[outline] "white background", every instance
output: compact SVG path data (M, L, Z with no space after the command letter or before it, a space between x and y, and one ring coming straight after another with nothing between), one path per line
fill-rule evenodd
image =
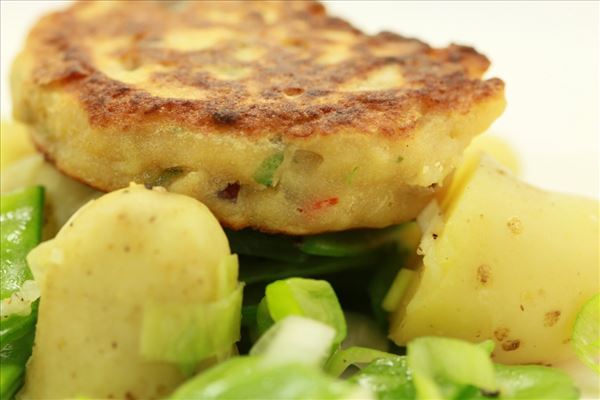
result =
M385 29L420 38L436 46L444 46L451 42L472 45L492 59L492 65L488 76L497 76L505 80L508 106L503 116L496 122L491 131L509 140L521 155L525 180L545 188L597 197L599 192L599 53L600 49L599 28L599 4L595 2L581 2L537 1L533 2L415 1L396 2L388 1L328 1L327 5L332 13L348 19L357 26L369 32L375 32ZM1 110L3 116L10 115L9 93L6 80L10 63L22 44L27 31L40 14L63 5L64 1L1 1L1 65L2 85Z

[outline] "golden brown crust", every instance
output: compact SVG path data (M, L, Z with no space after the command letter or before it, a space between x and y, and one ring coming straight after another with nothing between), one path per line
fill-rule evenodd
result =
M423 42L386 32L371 36L362 33L341 19L330 17L319 3L290 1L277 3L233 2L81 2L64 11L49 15L37 24L27 42L26 51L34 54L33 81L37 86L68 90L77 95L93 126L126 129L158 121L169 122L201 132L223 131L248 136L300 137L339 132L347 128L390 137L409 132L424 114L435 112L468 112L474 104L499 95L504 83L497 79L483 81L479 79L490 63L472 48L454 45L441 49L433 49ZM133 76L127 82L114 76ZM182 37L186 44L180 47Z
M486 129L504 110L503 84L499 79L480 80L490 62L472 48L455 45L437 50L422 42L386 32L371 36L362 33L344 21L327 16L320 4L313 2L205 2L96 2L77 3L66 11L48 15L35 26L12 69L11 78L15 117L34 126L31 133L38 148L60 171L103 191L112 191L133 182L164 186L169 190L194 197L206 204L225 226L291 234L308 234L365 227L377 228L413 219L456 167L463 149L473 137Z

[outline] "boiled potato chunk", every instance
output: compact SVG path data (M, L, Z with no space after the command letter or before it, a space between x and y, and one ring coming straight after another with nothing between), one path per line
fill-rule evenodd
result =
M27 156L35 153L35 149L27 133L27 126L14 121L8 121L2 120L0 128L0 169L4 170L8 166L21 159Z
M145 306L156 304L203 304L216 301L224 294L220 267L224 258L231 255L227 239L219 223L207 208L195 199L157 189L149 190L136 184L92 201L78 211L53 240L41 244L29 254L28 261L42 292L33 353L28 366L22 397L28 399L103 398L127 398L148 399L164 397L185 379L179 364L148 360L140 354L140 339ZM233 290L237 283L237 265L234 273L227 276L227 287Z
M49 239L55 236L58 231L78 209L90 200L99 197L102 193L93 189L62 174L51 164L44 160L42 155L36 153L16 161L2 171L0 181L0 192L5 193L27 186L40 185L45 188L45 201L43 239Z
M487 134L476 136L464 151L462 161L454 172L449 185L442 187L436 196L443 210L453 201L455 196L462 192L465 183L473 171L478 165L483 154L492 158L510 170L514 175L519 176L521 169L519 159L516 153L509 143L500 137Z
M486 153L498 162L510 170L514 175L519 175L521 171L521 165L518 157L514 149L506 140L501 137L487 133L475 137L465 150L463 157L465 159L473 157L479 157L482 153Z
M29 186L40 185L45 188L45 202L43 235L44 239L52 238L77 209L88 201L101 195L101 193L77 181L62 174L51 164L45 160L41 154L37 153L27 133L27 126L17 122L3 120L1 127L1 163L0 192L5 193Z
M478 342L488 338L496 341L495 360L505 363L552 363L572 357L574 353L569 342L575 317L581 306L599 290L598 268L599 264L598 201L574 196L545 192L521 182L490 158L480 156L464 177L464 181L445 208L434 202L424 211L419 220L424 232L420 246L423 262L393 317L390 336L398 344L403 345L413 338L426 335L450 336Z

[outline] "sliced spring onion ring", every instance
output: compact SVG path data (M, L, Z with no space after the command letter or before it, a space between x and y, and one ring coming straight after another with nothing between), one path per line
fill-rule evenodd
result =
M597 294L584 305L577 315L572 334L572 342L579 359L597 373L600 374L600 293Z
M185 365L192 364L213 356L219 357L229 352L233 344L240 339L241 310L243 285L239 284L235 290L223 298L215 302L204 304L149 304L144 311L142 326L140 350L142 355L150 360L173 362Z
M351 365L370 363L377 359L391 359L395 360L401 357L397 355L381 351L363 347L357 347L351 347L347 349L337 351L328 361L325 366L325 370L331 375L338 377Z
M256 182L265 186L269 187L274 185L274 177L277 170L283 161L284 159L284 152L276 152L263 160L259 166L254 173L253 178Z
M321 322L335 329L335 344L339 344L346 336L347 328L343 312L333 288L327 281L321 280L297 278L275 281L266 287L266 300L269 312L274 321L278 321L290 315L304 316Z
M250 351L251 356L262 356L266 364L273 364L299 363L314 366L321 365L330 352L336 332L332 327L312 319L296 316L289 316L273 325L255 344Z
M417 272L409 269L403 268L400 269L383 301L382 305L383 309L389 312L392 312L396 310L403 297L414 278Z

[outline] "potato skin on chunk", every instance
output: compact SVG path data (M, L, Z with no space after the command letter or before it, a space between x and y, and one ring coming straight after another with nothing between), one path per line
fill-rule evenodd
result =
M485 156L473 162L471 171L464 172L457 187L449 191L451 198L442 199L441 207L434 203L424 211L421 221L425 229L419 250L424 256L417 278L394 315L390 335L397 344L404 344L413 338L424 335L450 336L475 341L491 339L496 342L494 358L502 363L555 363L574 356L570 341L575 317L581 306L599 290L598 269L598 201L542 191L519 181L507 170Z

